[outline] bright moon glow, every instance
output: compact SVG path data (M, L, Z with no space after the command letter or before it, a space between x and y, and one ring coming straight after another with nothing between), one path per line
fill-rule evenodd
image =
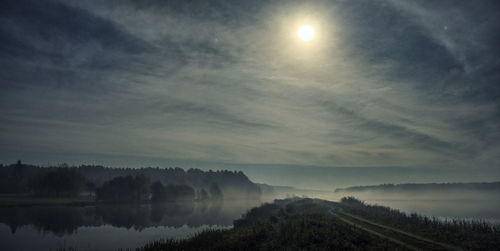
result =
M305 26L301 26L297 31L297 34L300 39L305 42L307 42L312 41L315 37L315 31L312 27L308 25L303 25Z

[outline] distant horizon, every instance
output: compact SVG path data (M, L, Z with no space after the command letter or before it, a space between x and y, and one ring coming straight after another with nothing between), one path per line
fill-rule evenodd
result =
M137 165L114 165L110 162L106 162L62 161L58 163L44 163L21 160L23 164L42 166L56 166L62 164L67 164L71 166L92 165L113 168L129 168L133 169L146 168L181 168L185 170L196 168L205 171L227 170L232 171L242 171L252 182L280 186L290 186L300 189L307 189L327 191L350 186L364 186L385 184L428 183L454 183L495 182L500 181L500 174L494 168L478 170L460 168L404 167L390 166L386 167L362 166L310 166L278 164L248 164L226 163L199 163L190 161L182 162L163 160L163 162L156 162L149 160L151 164ZM17 160L10 163L1 163L5 165L15 164Z

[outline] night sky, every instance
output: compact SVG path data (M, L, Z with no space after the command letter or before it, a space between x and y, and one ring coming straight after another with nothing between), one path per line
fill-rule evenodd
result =
M412 0L265 1L147 0L79 1L2 0L0 4L0 163L12 163L19 159L33 164L86 163L136 167L148 165L221 166L267 166L260 171L276 166L313 167L395 167L403 169L464 170L500 179L500 5L498 1ZM307 44L296 37L296 30L303 22L314 26L317 37Z

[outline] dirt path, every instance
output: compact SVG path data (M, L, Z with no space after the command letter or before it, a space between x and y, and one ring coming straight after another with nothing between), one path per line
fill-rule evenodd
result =
M330 214L347 223L355 226L380 237L387 239L408 249L413 250L429 249L438 250L461 250L460 248L447 244L435 241L410 233L391 227L380 224L342 211L341 209L335 208L338 210L332 209L328 210Z
M369 233L377 236L381 238L385 239L406 248L406 249L411 250L420 250L420 249L416 247L398 240L393 238L377 232L369 229L365 227L355 223L342 217L337 217L337 218L346 223L352 225Z

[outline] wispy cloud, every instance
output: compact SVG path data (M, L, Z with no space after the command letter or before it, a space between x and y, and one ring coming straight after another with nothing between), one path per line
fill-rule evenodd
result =
M28 158L42 152L49 156L61 153L90 156L129 156L200 161L205 163L286 164L330 166L485 166L498 165L499 143L499 96L498 27L497 6L493 1L480 4L450 1L315 1L304 3L292 1L35 1L5 1L1 4L0 41L0 75L1 161L9 162L13 156ZM296 26L302 19L314 22L318 28L318 39L308 47L293 38Z

